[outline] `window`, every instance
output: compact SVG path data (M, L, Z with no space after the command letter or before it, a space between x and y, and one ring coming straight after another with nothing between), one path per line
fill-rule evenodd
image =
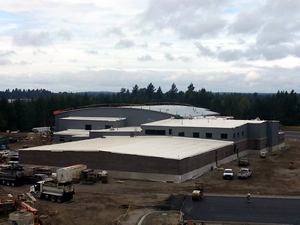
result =
M237 134L237 137L239 137L239 131Z
M169 135L172 135L172 129L169 129Z
M91 130L92 129L92 125L85 125L85 130Z
M199 132L194 132L193 135L194 138L199 138L200 136Z
M212 138L212 133L206 133L206 138Z
M105 129L108 129L112 127L112 125L105 125Z
M221 133L221 139L228 139L228 134L224 133Z
M235 133L233 133L233 138L235 138Z
M165 130L145 130L145 134L150 135L165 135Z
M242 131L242 136L244 136L244 131Z
M65 138L63 137L59 137L59 141L61 142L65 142Z
M185 133L184 132L180 132L179 131L178 136L185 136Z

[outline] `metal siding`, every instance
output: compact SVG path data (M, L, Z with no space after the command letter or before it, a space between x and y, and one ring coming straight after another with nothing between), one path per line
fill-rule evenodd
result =
M152 111L141 109L126 108L112 107L104 107L102 108L88 108L69 111L55 115L56 127L56 131L61 131L66 129L60 122L59 118L74 116L87 117L108 117L106 116L115 117L119 117L126 118L126 122L123 126L140 126L141 124L159 120L168 119L172 115L161 112Z

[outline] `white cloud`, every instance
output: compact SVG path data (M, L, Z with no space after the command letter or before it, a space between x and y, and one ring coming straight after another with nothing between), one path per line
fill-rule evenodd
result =
M119 49L126 48L130 48L134 46L135 44L133 41L129 40L121 40L114 46Z
M247 73L244 79L245 82L251 82L259 80L262 76L260 73L252 71L248 72L250 73Z

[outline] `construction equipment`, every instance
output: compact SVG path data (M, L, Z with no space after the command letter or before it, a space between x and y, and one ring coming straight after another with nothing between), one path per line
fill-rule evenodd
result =
M196 182L195 184L195 188L192 193L192 200L199 200L203 198L203 189L204 191L203 187L203 183L200 183Z
M9 221L13 224L32 225L40 225L39 218L37 209L36 209L32 207L28 204L22 201L21 198L24 197L21 193L19 196L18 194L18 199L14 201L14 207L19 209L17 211L10 214L9 217Z
M47 200L51 200L52 202L56 201L60 203L64 201L70 201L73 197L74 193L74 187L72 183L67 181L68 182L55 180L49 178L42 181L37 182L36 184L30 187L30 193L34 194L35 196L39 198L43 198Z

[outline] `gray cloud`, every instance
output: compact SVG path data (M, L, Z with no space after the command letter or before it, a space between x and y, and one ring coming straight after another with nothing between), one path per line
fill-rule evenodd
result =
M83 53L94 55L98 55L98 52L94 50L89 50L91 51L86 51Z
M209 47L206 47L201 44L197 42L195 44L196 46L199 50L201 55L206 56L212 57L216 54L215 53L211 51Z
M160 46L168 46L166 47L172 46L172 43L162 42L160 42Z
M144 55L146 56L142 56L138 58L137 59L137 60L142 61L151 61L152 59L152 57L148 55Z
M6 59L0 59L0 66L11 65L12 63L10 60Z
M66 30L63 29L58 31L57 30L56 35L57 37L64 40L71 40L72 36L71 32L70 32Z
M41 51L39 48L37 51L33 51L32 54L35 55L42 54L46 55L48 53L44 51Z
M12 40L13 44L17 45L18 46L32 46L36 47L40 46L44 46L52 44L52 39L50 33L46 32L32 33L28 32L24 32L22 33L18 33L14 35Z
M135 44L133 41L127 40L121 40L116 44L115 48L120 49L126 48L130 48L136 45Z
M119 36L121 37L125 36L122 30L122 28L118 27L112 27L108 29L105 34L108 36L113 35Z
M177 58L181 60L184 62L191 62L191 58L189 57L184 56L181 56Z
M148 44L146 42L143 44L139 45L139 47L144 48L148 48Z
M169 53L166 53L165 56L166 59L170 61L174 61L175 59L176 58Z
M200 2L196 0L191 0L185 1L179 0L167 1L151 0L149 4L148 9L143 13L139 15L140 25L144 30L145 24L160 30L163 29L171 29L178 33L181 38L186 39L190 39L213 35L222 30L226 24L220 15L220 12L227 1L203 0Z
M4 57L16 54L16 52L12 50L8 51L0 51L0 57Z

